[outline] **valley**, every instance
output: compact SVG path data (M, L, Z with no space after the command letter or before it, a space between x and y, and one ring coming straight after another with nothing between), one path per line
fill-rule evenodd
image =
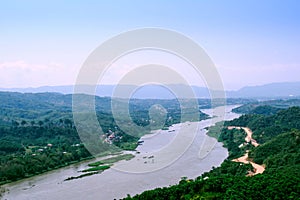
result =
M228 105L225 110L225 119L215 115L207 100L199 99L200 110L198 119L194 118L181 121L179 101L173 100L131 100L129 108L133 120L126 122L128 129L133 123L146 128L151 122L156 131L145 129L137 134L128 135L119 128L113 119L109 98L102 98L96 97L96 111L100 125L105 134L98 136L101 154L93 155L88 151L78 135L72 117L71 96L53 93L30 94L8 93L0 93L3 99L7 98L6 103L2 102L0 134L1 165L0 172L2 197L8 199L30 199L34 198L51 199L62 199L66 197L74 199L94 199L98 197L106 199L122 198L129 199L141 198L145 199L176 198L183 196L190 198L217 198L222 196L242 198L247 193L243 188L244 183L252 182L269 185L264 190L273 197L297 196L298 184L291 186L297 179L297 170L299 166L299 125L300 108L293 105L296 100L279 101L286 107L275 110L278 100L266 101L264 105L249 106L257 103L253 100L233 99L227 99ZM166 120L163 126L153 123L149 117L149 108L158 108L160 113L162 108L153 105L161 105L166 109L167 115ZM278 182L279 174L292 191L286 189L280 193L270 193L270 190L283 190L272 183ZM242 115L230 112L247 107L249 114ZM236 187L242 188L240 192L230 189ZM175 193L170 191L176 190L180 191L184 188L183 192ZM120 98L119 106L126 102ZM186 110L190 100L185 100ZM112 191L104 194L96 191ZM264 182L255 182L262 178ZM178 150L185 145L186 149ZM130 185L123 185L129 181ZM197 190L190 190L196 186ZM91 191L87 195L84 191ZM247 188L248 193L252 188ZM183 138L189 138L190 142ZM241 104L236 107L235 103ZM116 189L110 190L111 186Z

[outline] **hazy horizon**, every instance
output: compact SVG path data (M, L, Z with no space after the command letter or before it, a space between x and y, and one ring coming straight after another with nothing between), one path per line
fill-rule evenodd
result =
M68 84L64 85L45 85L30 87L0 87L0 89L7 89L8 92L11 89L36 89L46 87L67 87L71 86L72 87L76 85L74 84ZM237 91L244 88L249 87L256 87L268 85L273 84L277 84L300 83L300 81L297 81L293 82L272 82L264 84L250 85L246 85L236 89L231 89L223 88L227 91ZM207 86L203 85L191 85L191 86L203 88L207 88ZM102 84L100 85L96 85L99 86L116 86L113 84ZM173 84L169 84L172 85L181 85L180 84L175 84L177 83ZM129 84L127 84L123 86L132 86ZM93 86L92 84L91 86ZM133 86L135 86L134 84Z
M236 90L246 86L252 86L280 82L299 82L300 66L299 47L300 39L300 1L253 1L249 2L227 1L198 2L194 1L168 1L162 2L116 1L112 3L108 1L86 1L82 2L64 1L47 1L39 2L31 0L27 1L10 1L2 2L0 9L0 24L2 28L0 35L0 88L20 88L62 85L74 85L79 71L83 63L93 50L108 39L120 33L139 28L148 27L155 27L177 31L189 37L204 48L209 57L213 60L220 75L226 90ZM113 84L117 81L116 77L125 75L130 68L121 65L107 74L103 84ZM164 55L156 56L171 66L184 71L185 67L178 61ZM149 59L153 54L134 60L130 65L140 64ZM198 79L191 82L198 83Z

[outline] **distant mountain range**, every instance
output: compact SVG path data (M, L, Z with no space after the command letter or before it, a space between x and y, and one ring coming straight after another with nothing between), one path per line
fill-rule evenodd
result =
M228 95L232 97L272 97L299 97L300 95L300 82L286 82L282 83L273 83L257 86L252 86L244 87L239 90L235 91L230 91L229 90Z
M285 98L300 97L300 82L287 82L283 83L272 83L263 85L255 86L247 86L235 91L226 91L226 96L229 98ZM133 85L122 85L118 86L119 90L125 93L129 91L134 91L132 97L136 98L145 99L149 98L166 99L175 98L176 94L173 94L172 91L180 91L178 92L182 93L186 92L189 86L181 85L168 85L165 87L157 85L148 85L138 88ZM69 85L64 86L45 86L34 88L0 88L0 91L5 91L27 93L55 92L65 94L72 94L75 86ZM111 97L112 95L115 97L124 97L124 94L115 95L114 90L116 89L116 85L99 85L96 89L96 95L102 97ZM209 98L210 96L209 91L206 87L191 86L197 98ZM166 88L171 88L172 92ZM81 86L85 88L90 86Z

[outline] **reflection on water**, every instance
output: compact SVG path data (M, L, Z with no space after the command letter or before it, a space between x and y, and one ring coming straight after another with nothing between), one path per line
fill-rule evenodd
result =
M114 167L103 172L103 173L70 181L62 181L68 177L78 175L78 171L84 169L90 161L77 164L24 180L6 185L6 187L9 191L4 195L3 199L16 200L26 200L69 199L75 200L88 199L116 199L124 197L128 194L133 195L152 188L167 186L178 183L181 177L195 178L204 172L208 171L214 166L219 166L228 155L227 149L223 148L221 143L216 143L216 140L207 136L204 128L211 125L211 120L205 120L200 122L186 123L173 125L169 130L161 131L143 138L144 143L136 149L141 153L137 154L135 158L129 161L122 161ZM163 162L163 158L169 155L165 155L155 154L172 142L178 133L182 126L191 126L197 124L198 130L188 149L177 159L172 164L163 166L158 170L152 171L151 165L156 166L158 162ZM146 173L132 173L120 171L124 165L133 167L136 166L149 169ZM240 116L230 112L233 106L227 106L225 119L229 120ZM206 148L206 143L211 143L216 144L211 148ZM204 151L206 156L199 157L199 150ZM210 114L212 110L208 109L203 111Z

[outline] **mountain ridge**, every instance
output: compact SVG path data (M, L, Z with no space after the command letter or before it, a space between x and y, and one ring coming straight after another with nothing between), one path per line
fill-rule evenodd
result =
M208 88L194 85L190 86L179 84L170 84L165 86L152 84L140 87L133 85L97 85L95 92L96 95L102 97L110 97L114 95L114 91L118 86L119 91L124 91L124 94L119 94L115 97L123 97L127 95L126 91L135 98L142 99L151 99L155 98L164 99L171 99L176 97L175 91L180 91L185 92L187 88L192 88L196 98L210 98L210 92ZM272 83L254 86L245 86L240 89L236 90L225 90L226 97L231 98L281 98L300 97L300 82L278 82L276 83ZM4 91L26 93L32 93L53 92L65 94L72 94L74 91L74 85L62 85L60 86L48 86L21 88L0 88L0 91ZM93 86L84 85L83 87L92 87L93 90Z

